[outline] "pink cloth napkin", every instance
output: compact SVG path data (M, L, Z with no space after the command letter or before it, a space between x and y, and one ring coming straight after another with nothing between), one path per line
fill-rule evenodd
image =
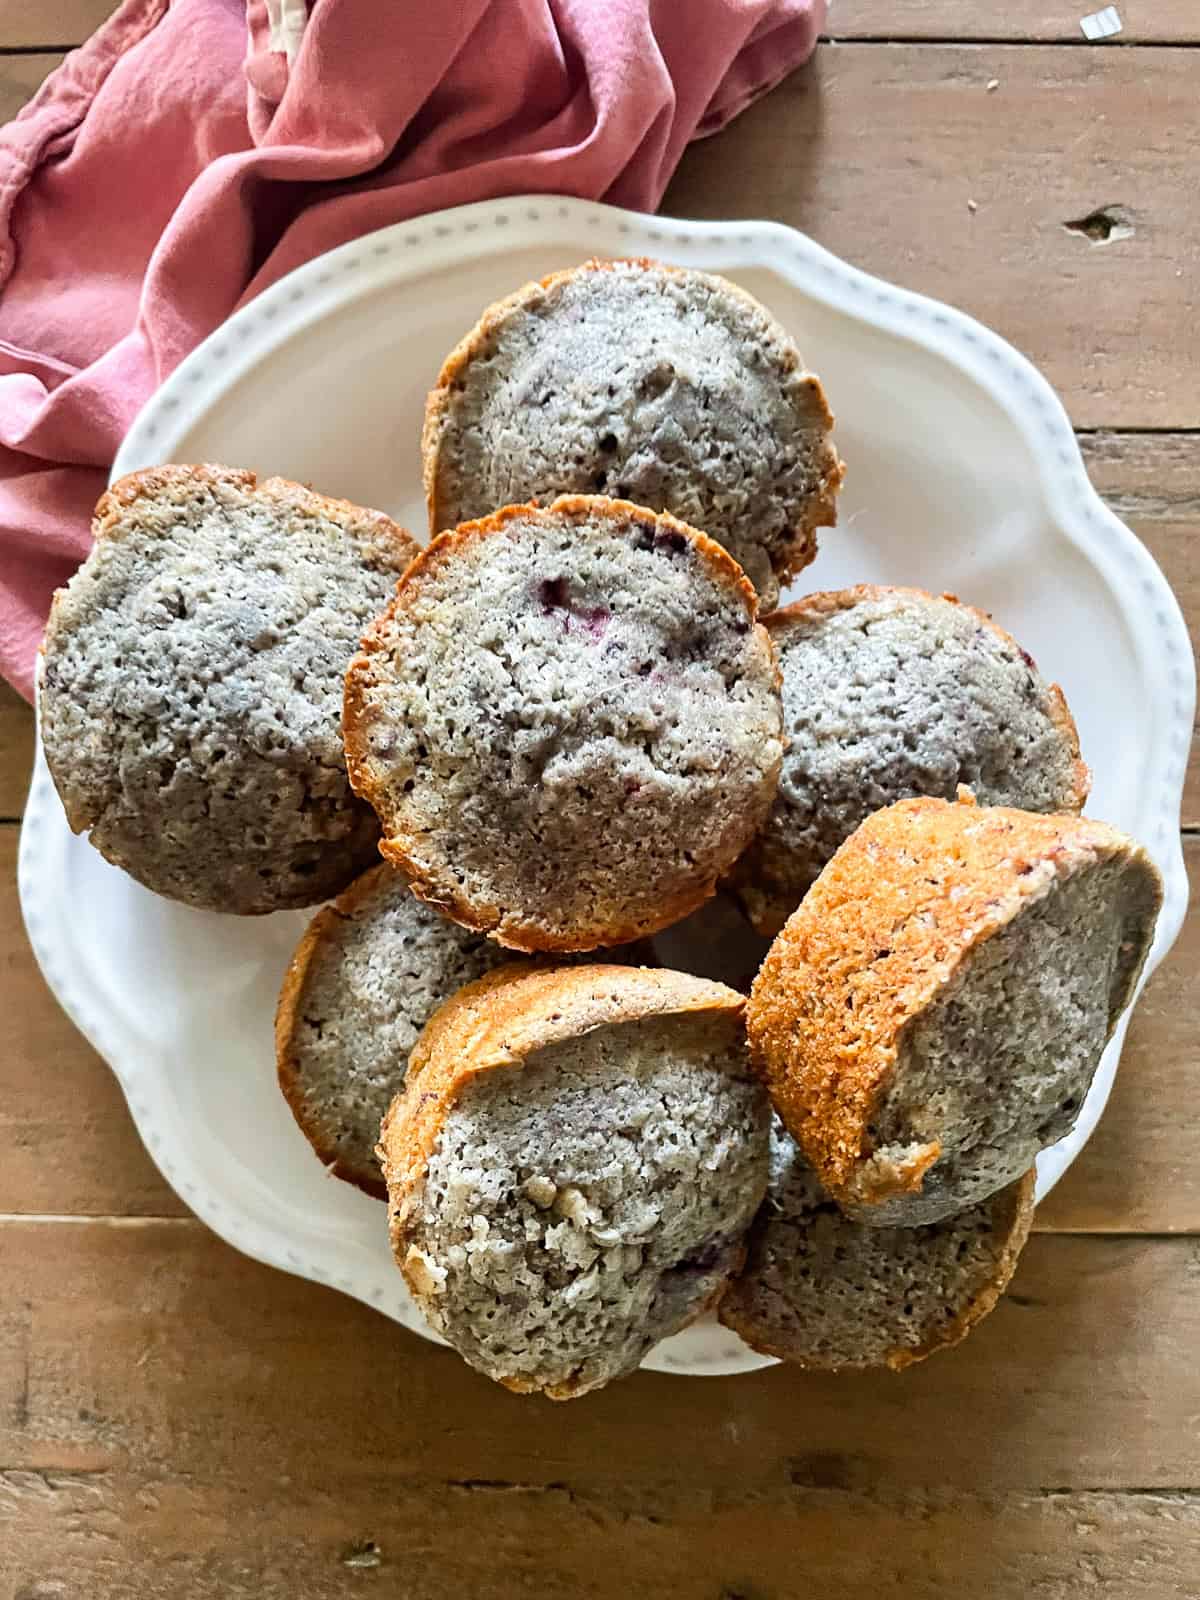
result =
M715 131L812 52L826 0L312 0L229 0L125 0L113 17L51 76L31 104L0 133L0 670L27 696L50 597L88 551L89 515L120 441L144 401L192 348L246 300L302 262L367 231L431 210L515 192L560 192L652 211L689 140Z

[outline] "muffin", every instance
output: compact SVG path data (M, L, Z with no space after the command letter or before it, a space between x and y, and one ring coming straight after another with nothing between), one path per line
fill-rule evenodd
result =
M743 1256L742 1238L765 1192L770 1114L766 1094L750 1067L742 1026L743 997L721 985L675 973L593 965L543 970L519 963L493 971L436 1012L413 1051L407 1086L385 1118L381 1144L394 1254L417 1303L431 1324L471 1365L513 1390L571 1399L633 1371L654 1343L682 1329L714 1304Z
M560 493L604 493L674 514L724 545L747 572L768 607L776 603L779 586L814 559L817 529L836 522L836 496L844 470L831 439L832 418L818 379L806 371L796 346L775 319L745 291L718 276L644 260L593 261L530 284L491 308L448 358L427 403L423 455L431 534L528 498L547 500Z
M410 1051L430 1015L459 989L513 956L483 936L454 923L414 897L403 874L382 862L365 873L336 900L316 914L300 942L285 977L276 1014L276 1049L279 1084L299 1125L319 1159L335 1175L377 1198L387 1199L376 1151L383 1115L403 1084ZM654 963L650 946L624 946L616 958L629 965Z
M782 751L776 668L769 640L755 620L755 592L722 547L672 518L605 498L561 498L548 509L518 505L439 537L408 570L387 613L371 628L347 676L344 729L351 783L381 816L383 854L409 873L415 894L515 950L584 951L648 935L702 904L763 822L772 802Z
M195 907L248 914L309 905L339 891L375 857L379 827L370 808L354 797L347 780L339 724L343 677L365 625L382 610L418 546L388 518L282 480L217 466L170 465L132 474L116 483L99 501L93 524L94 548L53 603L40 660L39 701L44 752L71 827L148 888Z
M1104 1047L1133 993L1152 939L1163 888L1158 872L1141 845L1100 821L975 806L968 798L956 804L928 798L903 801L871 816L839 849L773 944L753 987L746 1017L750 1041L782 1118L838 1206L862 1222L896 1227L929 1224L972 1207L1025 1174L1039 1150L1061 1139L1075 1122Z
M780 662L786 749L776 800L765 827L735 868L734 886L757 932L776 934L839 845L872 812L904 798L926 794L953 800L960 784L969 786L983 805L1008 805L1040 813L1079 813L1086 799L1090 775L1080 758L1076 729L1060 689L1042 679L1031 656L984 613L959 603L953 595L934 596L917 589L864 586L838 592L813 594L764 619Z
M825 1191L793 1140L776 1119L772 1128L768 1193L749 1233L747 1260L722 1299L719 1318L756 1350L809 1368L835 1371L887 1367L897 1371L961 1341L994 1307L1010 1279L1032 1223L1035 1171L966 1211L918 1228L869 1228L845 1218Z

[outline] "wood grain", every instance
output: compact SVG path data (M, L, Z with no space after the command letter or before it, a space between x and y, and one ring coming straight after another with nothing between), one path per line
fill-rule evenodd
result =
M582 1494L560 1484L545 1487L471 1480L399 1483L376 1471L348 1486L295 1481L264 1471L248 1481L0 1471L0 1523L11 1542L8 1557L0 1550L0 1582L10 1573L15 1600L60 1600L94 1594L110 1600L344 1600L370 1593L424 1600L598 1600L619 1594L675 1600L788 1600L797 1595L836 1596L840 1600L1031 1600L1181 1600L1196 1593L1200 1499L1187 1493L1115 1495L1058 1490L1031 1494L924 1494L901 1488L883 1495L802 1486L769 1498L735 1492L692 1493L667 1515L628 1499Z
M63 53L38 53L12 56L0 56L0 122L5 122L13 118L32 97L45 78L63 59ZM4 8L0 7L0 17Z
M1099 0L1047 5L1045 0L1005 0L1004 4L981 5L978 0L831 0L825 30L826 36L844 40L935 41L1001 40L1018 43L1044 41L1077 44L1083 49L1119 48L1137 43L1190 43L1200 41L1200 10L1192 0L1128 0L1118 6L1124 29L1114 40L1091 45L1080 30L1080 17L1103 8Z
M32 708L8 684L0 681L0 820L16 818L22 814L32 765L34 723Z
M1066 42L1088 47L1078 23L1088 9L1100 9L1099 3L1048 7L1043 0L1008 0L1004 6L981 6L977 0L832 0L824 33L831 39L875 39L891 41L960 41L985 40ZM6 0L0 8L0 49L77 45L100 25L116 7L112 0ZM1192 0L1135 0L1120 7L1123 24L1118 47L1141 43L1184 43L1200 41L1200 14ZM1111 44L1091 48L1113 48Z
M0 10L0 49L47 47L71 47L79 44L118 8L114 0L3 0Z
M1188 1115L1200 1042L1200 916L1196 912L1137 1015L1109 1111L1090 1145L1038 1217L1043 1232L1031 1240L1010 1296L966 1346L900 1377L817 1378L782 1369L715 1384L645 1376L561 1408L511 1397L351 1300L241 1258L186 1215L141 1150L112 1077L49 999L21 933L13 886L15 828L0 827L0 1286L0 1600L285 1600L402 1593L414 1600L565 1600L618 1594L768 1600L809 1593L867 1600L1178 1599L1200 1593L1200 1368L1200 1244L1192 1237L1112 1237L1111 1230L1200 1231L1200 1175ZM1144 45L1200 41L1200 9L1190 0L1127 1L1121 45L824 46L816 63L720 137L690 151L667 202L680 215L776 215L873 270L970 308L1029 352L1064 394L1077 426L1112 429L1200 427L1194 268L1199 240L1195 52ZM1198 440L1116 433L1084 441L1095 480L1159 558L1191 619L1200 614ZM998 10L958 0L837 0L828 27L834 38L1076 41L1081 11L1016 0ZM0 60L0 118L12 115L60 58L50 47L77 43L112 10L110 0L8 0L0 9L0 45L43 48ZM0 818L22 805L32 724L28 709L0 694ZM1063 224L1120 206L1134 233L1100 244ZM1194 760L1184 820L1200 825L1200 785ZM35 1222L29 1213L97 1215Z
M850 44L822 48L812 62L717 136L690 147L666 196L664 210L686 217L767 216L795 225L858 266L966 309L1011 340L1047 372L1078 427L1200 428L1200 323L1195 304L1200 221L1192 174L1200 168L1200 120L1195 113L1200 66L1192 49L1080 50L1027 46L1004 49L931 45L882 47ZM1101 244L1067 228L1102 208L1118 208L1134 232Z
M59 1009L37 968L22 925L16 889L17 828L0 826L0 1104L0 1216L7 1213L186 1214L186 1209L158 1174L137 1136L115 1077Z
M1200 1590L1200 1464L1189 1419L1200 1413L1200 1257L1195 1240L1033 1239L1009 1297L966 1345L905 1374L828 1378L780 1368L725 1382L642 1375L566 1406L510 1395L348 1298L254 1264L187 1222L8 1224L0 1230L0 1568L17 1594L313 1596L357 1593L372 1542L406 1595L568 1596L625 1593L680 1596L907 1595L1162 1597Z

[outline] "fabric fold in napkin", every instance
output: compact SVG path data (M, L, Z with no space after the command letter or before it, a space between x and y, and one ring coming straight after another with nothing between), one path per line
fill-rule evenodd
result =
M52 74L30 105L0 133L0 669L26 696L51 594L87 552L89 515L120 442L143 402L191 349L248 298L310 258L370 230L439 208L515 193L555 191L653 211L688 141L716 130L810 54L825 13L823 0L348 0L142 0L125 0L109 21Z

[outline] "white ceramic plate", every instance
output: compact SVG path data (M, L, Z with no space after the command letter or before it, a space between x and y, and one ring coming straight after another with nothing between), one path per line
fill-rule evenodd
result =
M1141 837L1163 870L1167 892L1150 969L1177 936L1187 900L1177 824L1194 701L1193 663L1180 610L1154 561L1090 488L1066 415L1044 379L1004 341L956 311L869 278L794 231L768 223L696 224L645 217L573 200L533 197L461 208L375 233L306 266L241 310L179 368L142 412L122 448L114 474L165 461L219 461L312 482L325 492L382 508L423 534L418 442L423 400L443 357L486 305L527 280L595 254L648 255L727 273L760 298L795 336L838 412L837 441L849 467L837 530L827 532L803 590L869 581L948 589L994 613L1065 687L1095 779L1089 811ZM70 834L39 750L20 851L20 890L28 932L47 979L67 1013L117 1072L141 1135L167 1179L207 1223L237 1248L277 1266L336 1286L425 1333L389 1258L381 1207L321 1171L275 1087L271 1021L278 984L305 915L241 920L190 911L146 892ZM645 1364L669 1371L732 1372L763 1364L732 1335L710 1323L659 1345ZM1108 1096L1124 1028L1110 1046L1073 1133L1039 1160L1039 1195L1057 1180L1089 1136Z

